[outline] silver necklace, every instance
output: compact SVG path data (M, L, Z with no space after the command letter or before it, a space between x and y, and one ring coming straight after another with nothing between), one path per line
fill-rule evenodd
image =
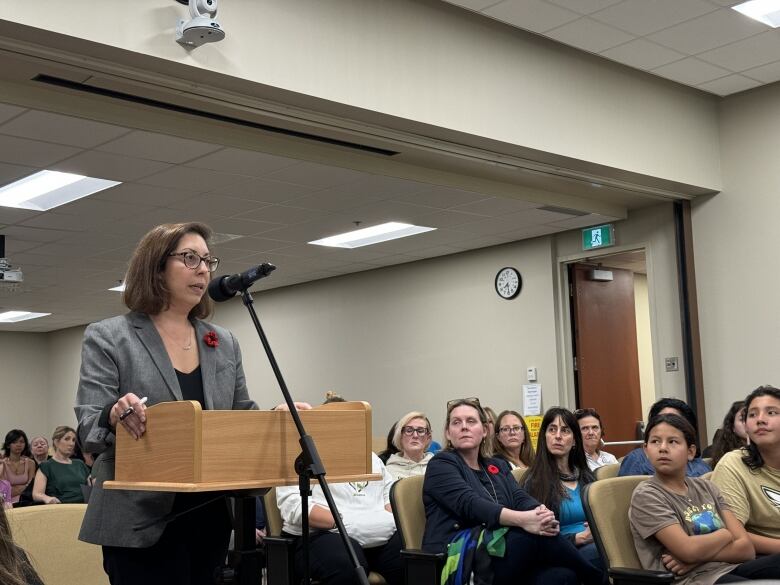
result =
M487 494L494 502L498 504L497 492L496 491L493 483L488 472L484 468L480 466L480 470L484 473L487 478L489 482L491 487L492 493L488 491L484 484L481 481L480 484L484 490Z
M187 339L188 343L187 345L182 345L174 339L171 334L160 325L160 330L171 340L183 350L187 351L191 350L192 346L192 338L193 338L191 326L188 331Z

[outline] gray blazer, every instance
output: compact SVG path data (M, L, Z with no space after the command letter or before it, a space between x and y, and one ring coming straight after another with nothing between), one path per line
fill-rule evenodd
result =
M101 545L137 548L150 546L158 542L166 523L159 521L146 528L137 528L154 520L161 520L172 510L175 494L168 493L102 489L102 482L114 478L115 434L98 423L104 409L129 392L148 397L146 405L183 399L175 372L158 332L147 315L133 312L91 324L86 329L82 349L82 360L75 409L78 422L79 439L85 451L99 454L93 467L95 481L79 537L83 541ZM258 408L248 395L238 342L227 329L193 319L198 346L206 409L225 410ZM218 348L207 346L203 341L204 334L212 330L218 334Z

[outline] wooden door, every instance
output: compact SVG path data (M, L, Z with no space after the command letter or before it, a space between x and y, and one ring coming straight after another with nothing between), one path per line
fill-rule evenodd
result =
M606 432L606 441L635 440L636 422L642 420L634 293L633 273L628 270L600 267L600 270L612 271L613 281L595 281L590 278L593 265L575 264L570 269L573 333L578 408L595 408L600 415ZM616 447L606 449L620 458L635 447Z

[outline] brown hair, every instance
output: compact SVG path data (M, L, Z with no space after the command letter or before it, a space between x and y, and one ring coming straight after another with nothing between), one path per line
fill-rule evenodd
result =
M63 425L55 428L52 435L52 443L56 442L62 439L67 433L71 432L75 435L77 435L76 430L68 426Z
M468 406L474 408L478 413L479 418L482 424L485 428L485 436L480 444L479 453L479 458L488 458L492 457L492 451L487 439L488 439L487 425L488 421L487 415L477 399L460 399L449 401L447 407L447 414L445 424L445 442L444 449L454 451L454 447L451 442L447 437L447 433L450 422L451 412L456 408L460 406Z
M499 414L495 424L495 429L496 437L499 436L499 430L501 425L501 421L506 417L510 415L517 417L520 421L524 434L524 440L520 448L519 459L527 468L532 464L534 457L534 450L532 444L531 435L525 420L517 411L511 410L505 410ZM506 459L508 461L512 460L506 448L498 438L496 438L495 445L496 456Z
M7 521L5 510L0 505L0 582L4 585L27 585L28 581L27 576L35 574L34 570L26 560L22 552L14 545L10 528Z
M174 252L181 238L185 235L192 233L199 235L208 243L213 231L204 224L196 222L164 224L155 227L142 238L133 253L125 279L126 287L122 295L123 302L131 310L151 315L155 315L168 308L170 301L170 293L166 287L163 271L170 253ZM210 297L204 294L200 301L190 312L189 317L202 319L211 315L213 307Z

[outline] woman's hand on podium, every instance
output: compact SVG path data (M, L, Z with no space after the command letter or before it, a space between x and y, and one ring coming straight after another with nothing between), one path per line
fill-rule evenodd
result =
M309 410L313 408L309 403L305 402L294 402L295 408L298 410ZM289 409L286 403L281 403L273 408L272 410L288 411Z
M115 429L118 424L123 425L128 432L137 440L142 436L145 431L145 424L146 420L145 413L146 407L144 403L145 400L132 393L127 393L118 400L111 409L109 416L109 422Z

